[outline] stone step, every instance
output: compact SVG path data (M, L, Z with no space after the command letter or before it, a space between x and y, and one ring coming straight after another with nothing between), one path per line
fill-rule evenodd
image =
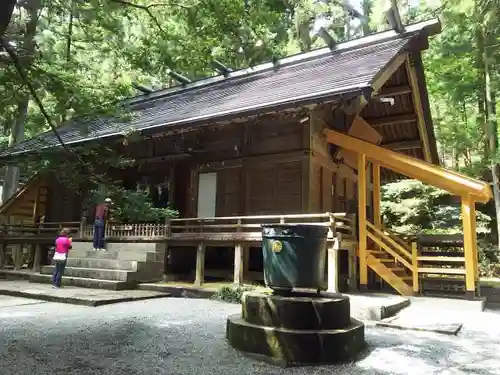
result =
M64 276L62 279L62 285L97 289L118 290L133 289L138 284L135 282L129 282L110 280L104 280L78 277ZM30 282L39 283L52 283L52 276L47 274L32 274L29 280Z
M81 259L103 259L125 261L163 261L165 256L161 253L151 252L127 251L107 251L79 250L71 250L68 255L68 259L78 258Z
M83 258L77 258L69 257L66 266L71 267L97 269L125 270L128 271L138 271L138 262L136 261L121 260L107 259Z
M133 243L121 242L119 243L109 242L104 244L107 251L112 251L116 252L129 251L142 253L147 252L160 252L164 253L165 248L165 244L161 243ZM73 250L93 251L93 246L92 242L75 241L73 244Z
M93 279L108 280L121 281L126 282L135 280L136 272L123 270L97 269L84 268L74 267L66 267L64 272L64 276L73 277ZM43 266L41 270L41 274L52 274L54 266Z

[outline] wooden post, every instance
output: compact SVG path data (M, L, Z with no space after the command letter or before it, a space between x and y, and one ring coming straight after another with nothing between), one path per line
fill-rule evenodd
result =
M356 252L357 248L354 246L349 246L348 251L349 264L348 287L350 292L354 292L358 290L357 278L358 260ZM347 216L350 221L350 229L349 233L352 238L357 238L356 229L356 214L348 214Z
M83 215L80 222L79 236L80 238L84 238L85 236L85 232L87 221L87 217L84 215Z
M33 272L38 273L40 273L41 269L42 249L40 244L37 244L35 247L34 259L33 266Z
M328 261L327 265L328 271L328 286L327 291L330 293L338 293L338 273L339 269L338 264L338 255L339 245L340 241L338 237L335 237L328 247Z
M372 163L372 173L373 201L372 199L373 204L372 209L374 226L378 229L382 230L381 205L381 186L380 165L377 163ZM384 282L380 275L376 274L375 277L376 282L382 285ZM380 248L379 244L374 244L374 249L379 250Z
M36 196L33 208L32 216L32 220L34 224L35 222L36 224L39 213L40 199L40 187L37 188Z
M366 216L366 206L367 202L366 197L366 192L367 188L366 183L366 154L358 154L358 209L359 231L359 237L358 241L359 255L360 283L360 289L367 289L368 279L368 269L366 260L367 254L367 239Z
M247 245L243 245L243 280L251 280L249 267L250 265L250 247Z
M235 246L234 261L234 284L239 285L243 284L244 259L243 247L241 243L237 243ZM236 230L238 234L241 232L241 228L242 220L238 218L237 223L238 226Z
M380 169L380 165L376 163L373 163L373 206L374 226L379 229L383 228L382 227L381 212L381 182Z
M2 269L5 267L6 253L6 247L5 243L1 243L3 244L0 244L0 269Z
M200 242L197 247L196 267L195 286L201 286L204 282L205 259L205 244L202 242Z
M412 253L412 271L413 291L415 292L419 292L419 276L418 267L419 269L418 260L418 245L415 241L411 243Z
M475 297L476 293L476 275L475 277L477 266L475 260L477 256L475 254L477 251L476 234L475 205L470 195L466 196L463 196L461 203L463 227L464 245L465 266L466 272L466 293L469 298Z
M239 243L235 245L234 263L234 284L239 285L243 284L243 280L244 260L243 247L241 243Z
M23 253L23 244L16 244L18 245L14 245L13 254L14 254L13 258L14 262L14 270L20 270L22 269Z

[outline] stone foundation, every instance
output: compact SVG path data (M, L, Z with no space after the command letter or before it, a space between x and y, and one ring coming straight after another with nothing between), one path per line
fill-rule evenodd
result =
M348 297L325 293L318 295L310 293L302 293L287 297L269 294L252 292L244 294L241 315L228 317L226 335L229 342L234 348L259 359L285 367L296 365L329 364L351 360L365 347L364 324L350 317L350 302Z

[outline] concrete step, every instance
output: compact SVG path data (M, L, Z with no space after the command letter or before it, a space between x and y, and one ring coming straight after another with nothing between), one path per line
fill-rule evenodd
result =
M84 268L74 267L66 267L64 272L64 276L93 279L108 280L121 281L126 282L135 280L136 276L136 272L123 270L97 269ZM52 274L53 272L54 266L44 266L41 270L41 274Z
M165 256L161 253L152 252L132 251L107 251L79 250L71 250L68 256L68 259L78 258L81 259L103 259L125 261L163 261Z
M107 251L114 251L119 252L126 251L133 251L141 253L148 252L165 252L165 243L136 243L118 242L120 243L112 242L106 242L105 247ZM92 242L88 242L75 241L73 244L73 250L93 251L93 246Z
M74 258L72 257L67 259L67 267L87 268L94 269L104 269L119 270L134 271L138 271L138 262L136 261L117 260L111 259L80 258Z
M62 286L72 286L97 289L116 290L134 289L138 283L135 282L129 282L110 280L105 280L95 279L76 277L67 276L65 275L62 279ZM29 281L35 283L52 283L52 276L45 274L31 274Z

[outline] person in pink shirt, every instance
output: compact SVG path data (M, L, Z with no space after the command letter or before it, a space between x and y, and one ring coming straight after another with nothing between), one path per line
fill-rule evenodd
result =
M59 288L61 285L62 278L66 264L69 251L72 247L72 239L69 235L71 230L65 228L61 230L60 234L57 238L55 242L55 251L53 259L55 264L53 273L52 278L52 283L54 288Z

